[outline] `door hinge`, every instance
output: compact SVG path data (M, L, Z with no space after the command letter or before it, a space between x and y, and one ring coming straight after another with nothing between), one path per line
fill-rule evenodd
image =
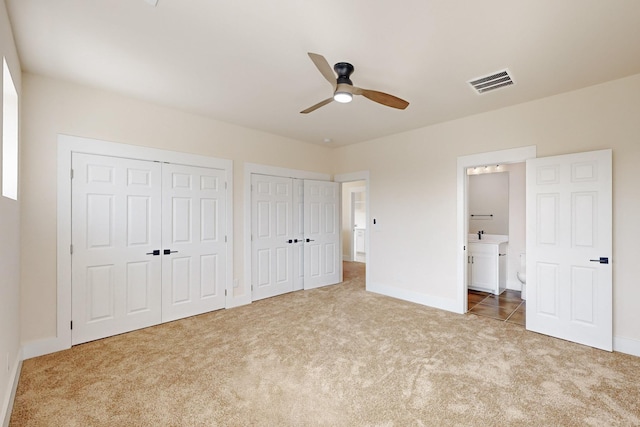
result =
M73 254L73 246L71 243L70 248L70 254Z
M73 321L70 321L70 328L72 331L73 327Z
M225 243L227 243L227 237L225 234Z
M74 170L72 169L70 169L70 179L73 179L74 177Z
M225 288L225 298L227 295L227 291Z

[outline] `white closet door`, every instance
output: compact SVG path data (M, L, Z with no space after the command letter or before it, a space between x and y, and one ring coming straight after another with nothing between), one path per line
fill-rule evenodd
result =
M226 221L226 205L225 174L223 170L171 164L163 164L163 188L162 297L162 321L165 322L224 308L225 304L226 262L226 239L224 233Z
M304 256L304 289L310 289L342 282L342 271L340 239L340 188L338 183L324 181L304 180L304 225L305 233Z
M294 249L292 223L293 209L293 188L292 179L286 178L252 174L252 244L252 301L274 296L293 291L294 282L293 271L293 255Z
M103 156L73 153L72 158L73 177L72 184L72 242L73 246L72 265L72 344L77 344L157 324L161 321L161 296L160 281L161 269L160 242L161 168L159 163Z
M527 302L526 327L530 330L606 350L612 351L612 271L610 260L612 249L612 166L611 149L592 152L580 153L527 160L527 216Z
M300 179L293 179L293 222L292 226L293 232L293 270L294 290L302 290L304 287L304 180Z

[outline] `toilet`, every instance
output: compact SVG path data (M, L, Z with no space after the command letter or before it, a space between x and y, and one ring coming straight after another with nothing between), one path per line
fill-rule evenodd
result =
M524 301L526 298L526 258L525 253L521 253L520 256L520 267L518 272L517 273L517 277L518 279L521 283L521 297Z

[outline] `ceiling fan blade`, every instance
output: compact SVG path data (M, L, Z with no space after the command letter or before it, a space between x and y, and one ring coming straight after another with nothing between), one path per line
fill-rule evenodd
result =
M365 89L354 87L353 93L356 95L362 95L367 98L373 101L393 108L400 109L404 110L409 104L409 102L389 94L377 91Z
M307 53L320 72L325 78L332 86L335 91L336 85L336 76L332 68L324 57L321 55L309 52Z
M320 102L300 112L302 114L306 114L311 112L325 105L326 105L334 100L333 97L331 97Z

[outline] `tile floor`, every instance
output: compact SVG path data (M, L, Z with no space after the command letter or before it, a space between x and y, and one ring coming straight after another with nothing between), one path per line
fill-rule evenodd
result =
M520 291L509 290L505 290L501 295L497 296L490 293L472 290L468 290L468 312L481 316L490 317L495 319L525 326L525 314L526 302L522 300Z

